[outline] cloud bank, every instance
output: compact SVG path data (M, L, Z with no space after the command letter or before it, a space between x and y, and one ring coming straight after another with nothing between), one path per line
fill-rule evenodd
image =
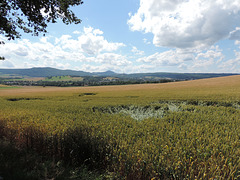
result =
M63 69L67 69L69 68L74 69L92 71L90 70L103 71L115 69L120 70L124 66L132 65L130 61L128 61L126 57L120 54L116 53L117 50L125 46L125 44L116 42L110 42L105 39L101 30L90 27L84 27L82 32L78 31L74 31L73 34L78 36L77 38L70 35L63 35L59 38L53 37L42 37L38 42L32 42L26 39L21 39L14 41L10 41L0 48L0 54L6 58L6 60L0 62L0 66L4 68L16 68L41 67L54 67ZM74 67L69 64L80 63L87 63L94 68L84 69L89 66L85 65ZM4 40L4 36L0 36L0 38ZM96 66L95 68L92 66Z
M140 6L138 10L135 14L131 15L128 21L128 25L132 31L142 31L146 33L151 33L154 35L153 42L154 45L159 47L182 48L203 48L211 46L220 40L230 37L233 39L239 38L240 14L240 5L239 0L167 0L140 0Z

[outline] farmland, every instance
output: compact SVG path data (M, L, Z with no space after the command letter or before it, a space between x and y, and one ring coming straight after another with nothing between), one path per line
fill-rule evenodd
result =
M225 77L159 84L146 84L111 86L83 87L25 87L14 89L0 89L0 137L12 143L19 149L29 149L33 150L41 155L53 157L58 160L76 166L86 165L90 169L97 169L101 171L108 172L117 179L229 179L239 179L240 173L240 76Z
M0 89L6 89L19 88L17 87L11 86L1 85L0 83Z
M30 69L0 69L0 84L20 86L50 86L65 87L88 86L118 85L139 84L162 83L166 83L170 82L209 78L231 76L240 74L224 73L166 73L162 72L152 73L143 73L123 74L119 74L111 71L90 73L82 71L62 70L57 69L53 68L32 68Z

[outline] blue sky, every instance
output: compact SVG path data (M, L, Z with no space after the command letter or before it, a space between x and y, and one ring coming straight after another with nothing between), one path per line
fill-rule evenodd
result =
M128 0L116 1L104 0L100 1L96 0L86 0L83 5L71 8L79 18L82 19L82 23L77 25L66 25L61 22L54 24L49 24L47 28L48 32L44 38L42 35L35 37L28 34L22 34L21 38L14 41L6 41L3 35L0 35L0 40L5 40L6 44L1 46L0 51L0 55L5 56L6 60L0 62L0 68L20 68L43 67L52 67L62 69L66 69L81 70L91 72L100 72L111 70L120 73L155 72L195 72L226 73L240 73L240 5L239 0Z

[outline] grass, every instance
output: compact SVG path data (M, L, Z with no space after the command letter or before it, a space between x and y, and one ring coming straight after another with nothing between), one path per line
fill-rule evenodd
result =
M26 87L19 89L0 89L0 137L3 137L21 152L26 152L24 157L30 154L24 150L29 149L41 157L52 157L49 159L55 159L55 163L39 159L33 155L33 160L39 161L40 166L32 164L30 169L21 170L23 176L35 176L36 171L41 173L36 176L52 178L57 178L56 173L64 171L67 175L72 176L69 169L75 169L76 174L87 174L83 179L91 179L91 172L102 171L104 175L94 176L94 178L143 179L238 179L240 175L240 145L239 140L240 128L240 76L225 77L191 81L162 84L129 85L117 86L59 88L55 87ZM18 151L7 150L2 157L17 157ZM24 158L15 163L23 167L27 164ZM49 176L44 176L45 168L54 169ZM6 163L11 163L12 159L6 159ZM58 170L57 162L61 162ZM107 172L112 172L109 177Z
M13 86L1 85L0 83L0 90L5 89L13 89L18 88L20 87Z

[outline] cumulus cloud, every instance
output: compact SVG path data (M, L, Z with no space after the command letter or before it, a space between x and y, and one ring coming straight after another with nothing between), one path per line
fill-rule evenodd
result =
M90 72L104 72L110 70L116 72L122 73L126 73L127 72L126 68L127 70L127 66L124 66L124 69L123 67L119 67L111 64L103 64L99 65L87 64L83 64L82 66L78 68L78 70Z
M82 66L77 69L79 70L91 72L102 72L110 70L114 71L114 72L130 74L128 73L137 73L150 72L155 68L157 68L153 65L142 64L140 65L130 64L122 66L118 66L111 64L103 64L99 65L87 64L83 64Z
M19 56L27 56L28 54L28 52L27 47L26 49L23 45L22 47L20 46L18 47L17 48L14 53Z
M105 54L101 54L97 56L95 62L97 62L103 64L107 64L119 66L124 66L129 65L132 63L126 59L126 57L119 54L111 53L103 53Z
M103 33L101 30L92 28L93 27L87 27L89 28L84 27L83 35L82 33L77 39L73 39L71 35L64 35L59 38L57 38L55 42L57 46L57 44L59 44L65 49L76 50L87 54L91 56L93 56L105 51L109 52L114 51L120 48L121 47L125 46L123 43L109 42L104 38Z
M179 65L178 68L179 69L182 71L184 71L188 70L189 66L187 64L183 63Z
M223 62L219 65L219 69L220 68L222 72L229 72L236 73L240 73L240 52L235 50L234 52L235 54L235 58L227 60L228 61Z
M159 72L159 71L158 67L157 69L155 65L147 64L142 64L138 65L135 65L130 67L130 65L127 69L126 67L126 71L125 69L126 73L145 73L152 72L154 71Z
M238 0L217 0L215 1L203 0L140 0L140 6L138 10L135 14L131 14L128 24L132 31L143 31L147 33L151 33L154 35L153 44L160 47L185 48L200 48L210 46L222 39L229 37L229 33L233 32L231 35L232 39L238 32L240 30L235 28L240 26L239 16L240 14L240 4ZM237 32L233 31L237 30Z
M80 47L81 47L82 51L90 55L96 55L101 52L106 51L114 51L118 49L119 47L126 46L122 43L113 43L109 42L102 36L103 32L101 30L97 29L93 30L90 26L90 28L85 28L84 30L85 34L84 34L78 38L78 42Z
M209 49L201 52L196 53L193 62L191 63L192 64L187 66L188 70L188 71L197 72L211 72L216 71L214 72L219 72L219 71L217 67L222 63L223 63L223 59L225 58L224 54L222 53L222 49L221 49L217 46L213 46Z
M217 46L212 46L210 49L205 52L198 53L196 57L196 60L199 60L204 59L209 61L214 60L217 62L219 62L223 60L224 56L222 53L222 50Z
M81 32L76 30L77 31L73 31L73 34L81 34Z
M167 51L159 53L159 52L155 53L151 55L139 58L137 60L138 63L142 63L148 65L153 65L153 70L157 68L156 67L160 68L161 67L166 69L167 68L175 69L175 71L194 72L211 72L216 71L217 66L220 65L225 57L222 52L222 48L221 50L218 46L213 46L209 49L204 51L200 51L197 49L171 49Z
M150 44L151 44L150 40L149 42L148 39L144 38L143 41L144 43L149 45Z
M59 38L53 37L42 37L36 42L32 42L26 39L19 39L15 41L9 41L4 45L0 49L0 54L6 58L6 61L1 62L0 67L15 67L19 68L34 67L38 66L43 67L47 66L61 68L65 69L70 67L69 61L75 62L96 63L104 65L108 64L112 66L117 66L121 67L132 63L126 59L126 57L120 54L115 53L119 48L125 46L123 43L111 42L107 41L103 35L103 31L90 27L86 28L86 26L81 33L75 32L75 34L79 34L78 38L74 38L70 35L63 35ZM2 40L7 41L1 34L0 37Z
M152 55L143 57L138 59L137 62L151 63L152 64L164 66L175 66L180 64L184 62L185 61L190 61L194 59L194 55L192 53L186 52L180 49L175 49L177 50L170 50L160 53L158 53L158 52Z
M137 47L133 46L131 52L132 52L137 55L144 55L144 51L138 50Z
M240 41L238 40L236 40L235 43L235 45L240 45Z

